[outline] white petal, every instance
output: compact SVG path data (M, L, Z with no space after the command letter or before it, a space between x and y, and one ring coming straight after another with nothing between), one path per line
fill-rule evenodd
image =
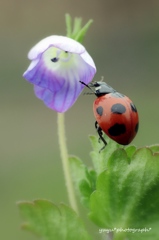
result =
M54 35L55 36L50 36L42 40L38 43L29 51L28 56L29 59L32 60L36 59L41 54L51 46L53 46L65 51L67 51L73 53L82 54L85 50L84 46L78 42L70 38L64 36L60 36Z
M80 55L86 63L90 65L91 66L96 70L96 67L94 62L90 55L89 55L87 51L86 51Z

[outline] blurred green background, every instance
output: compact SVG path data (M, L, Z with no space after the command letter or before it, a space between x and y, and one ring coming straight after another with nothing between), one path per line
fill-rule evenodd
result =
M97 69L95 80L100 80L103 75L105 81L119 91L127 95L136 103L140 116L140 127L139 132L133 143L140 147L159 142L159 96L158 92L159 84L159 1L155 0L149 1L142 0L138 1L116 0L44 0L0 0L0 52L1 56L0 73L0 107L1 111L0 122L1 127L0 160L0 239L9 240L33 240L37 238L25 232L20 229L21 219L16 204L18 200L32 200L38 198L44 198L52 200L56 203L63 202L68 203L59 153L57 134L57 114L44 106L43 102L34 97L33 86L24 80L21 76L29 64L27 54L31 47L44 37L55 34L65 35L65 13L70 13L72 17L81 16L84 24L92 17L94 22L87 34L84 44L96 63ZM91 147L88 137L89 134L96 134L94 127L94 119L92 110L93 96L82 94L76 103L66 114L66 121L67 141L69 153L79 155L87 165L92 166L89 154ZM96 232L97 240L99 237L98 231ZM82 207L83 214L86 211Z

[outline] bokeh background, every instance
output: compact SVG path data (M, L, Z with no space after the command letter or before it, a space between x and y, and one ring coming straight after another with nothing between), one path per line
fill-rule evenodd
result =
M33 240L37 238L20 229L21 219L16 204L18 200L31 200L39 198L51 199L56 203L63 202L68 203L59 152L57 134L57 114L44 106L44 104L34 96L32 85L25 81L21 76L28 66L27 53L33 45L43 38L53 34L65 35L65 13L70 13L72 17L78 16L83 18L83 24L91 18L95 21L89 30L85 40L85 46L95 61L97 68L96 80L100 80L103 75L105 81L119 91L129 96L136 103L140 116L140 125L139 132L133 143L140 147L159 142L159 66L159 1L155 0L148 1L142 0L137 1L119 0L44 0L0 0L0 7L0 122L0 239L9 240ZM69 153L81 157L86 164L91 166L91 160L89 156L91 145L88 138L88 134L96 134L94 127L94 119L92 108L93 96L82 94L76 103L66 114L66 121L67 141ZM95 239L99 238L98 230L95 230ZM88 227L93 231L93 224ZM82 208L83 215L86 210Z

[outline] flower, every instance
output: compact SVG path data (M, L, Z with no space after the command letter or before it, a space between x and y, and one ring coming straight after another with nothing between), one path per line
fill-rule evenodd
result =
M34 84L34 88L35 94L39 99L43 100L46 106L58 112L64 112L68 110L75 102L85 86L78 81L82 81L87 84L91 81L94 76L96 72L96 68L93 60L86 50L83 45L76 41L70 38L62 36L55 36L50 36L42 40L38 43L30 50L28 54L28 58L32 61L30 65L23 75L24 78L31 83Z

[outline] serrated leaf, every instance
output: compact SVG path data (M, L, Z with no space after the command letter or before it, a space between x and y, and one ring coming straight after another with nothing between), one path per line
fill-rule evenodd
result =
M100 139L96 136L91 136L89 137L93 148L93 151L90 153L94 167L98 175L107 168L107 163L113 152L121 146L114 141L110 139L105 136L104 137L108 144L107 145L103 151L99 152L103 145L103 143L98 140Z
M97 175L95 171L91 169L92 170L87 171L89 170L86 171L86 175L91 187L92 191L94 191L96 187L96 183Z
M80 190L83 196L89 198L90 194L91 196L92 190L89 184L86 180L82 180L79 185Z
M107 170L103 171L99 176L97 179L96 191L91 195L90 204L91 211L90 216L93 221L100 227L105 227L110 228L112 227L114 223L114 219L118 218L117 217L116 215L117 213L116 208L118 208L118 188L119 180L124 171L118 172L117 173L117 169L121 167L122 168L126 168L128 163L127 158L127 156L124 150L119 149L115 151L115 152L110 160L112 159L114 166L114 168L107 167Z
M89 184L86 180L82 180L79 184L79 188L81 195L81 200L84 206L88 208L89 208L89 202L90 196L92 192L92 190Z
M124 148L126 152L129 159L131 159L136 150L136 147L134 145L130 145Z
M134 228L138 229L145 228L150 229L146 234L126 232L116 233L114 231L114 239L144 239L158 239L159 237L158 227L159 221L159 154L153 154L150 148L139 148L132 156L130 164L129 162L129 158L126 151L123 149L119 149L114 152L109 159L107 166L107 170L103 171L97 178L97 190L91 195L90 202L90 208L91 210L89 215L93 222L97 224L99 227L107 229L118 228L126 229L129 228Z
M151 149L153 153L159 153L159 145L157 144L153 145L151 145L150 148Z
M41 237L45 240L52 240L56 239L63 240L72 240L76 239L80 240L82 239L89 240L91 239L89 235L85 229L84 226L83 222L81 220L73 210L67 206L63 204L61 204L57 207L56 205L49 201L45 200L36 200L32 202L21 202L18 204L20 211L21 214L24 219L23 228L36 234Z
M95 187L96 177L96 173L92 170L88 170L86 166L84 165L80 159L74 156L70 156L69 159L71 173L75 188L78 194L81 198L81 202L87 207L89 206L89 198L92 192L94 191Z
M85 180L87 179L86 174L86 169L87 169L85 165L83 163L78 157L74 156L70 156L69 158L70 170L74 184L77 191L79 190L79 182L80 182L85 179Z

